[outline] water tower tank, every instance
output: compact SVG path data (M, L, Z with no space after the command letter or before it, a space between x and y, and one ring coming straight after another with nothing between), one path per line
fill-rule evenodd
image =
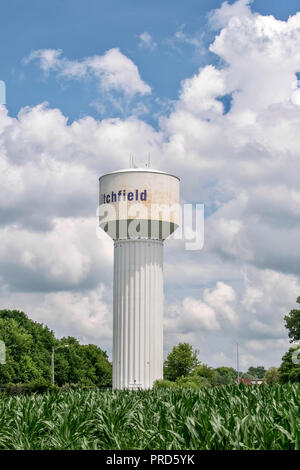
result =
M163 241L179 226L179 178L167 173L147 168L131 168L110 173L100 177L100 208L99 225L114 241L113 319L113 389L144 389L151 388L155 380L163 378Z

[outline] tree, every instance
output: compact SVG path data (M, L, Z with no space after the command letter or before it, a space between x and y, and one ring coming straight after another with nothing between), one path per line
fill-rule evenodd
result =
M243 373L243 371L240 375L241 378L251 379L255 379L258 377L253 376L253 375L246 372Z
M187 343L179 343L178 346L174 346L172 350L168 355L164 365L164 378L168 380L174 381L178 378L182 376L186 377L190 375L199 363L197 356L198 352L192 348L192 346Z
M211 368L205 364L201 364L197 366L196 366L193 372L192 377L195 377L204 378L208 381L211 386L216 385L217 381L217 375L215 371Z
M292 382L300 382L300 346L295 346L290 348L288 352L282 357L282 362L279 369L280 381L281 383Z
M284 383L289 381L296 382L300 382L300 358L299 345L294 347L290 348L288 352L282 357L282 362L279 369L280 382ZM290 342L292 342L300 340L300 309L292 309L289 314L284 317L285 322L285 326L288 330L288 335L290 338ZM300 305L300 297L298 297L296 301Z
M103 387L111 385L112 377L112 367L108 360L107 354L98 347L92 344L86 345L80 345L77 339L72 337L64 338L60 341L61 345L66 344L68 348L59 348L55 354L55 382L60 386L67 383L90 385L94 384Z
M218 385L222 385L234 383L236 379L238 374L236 370L234 369L235 368L222 366L222 367L215 368L214 370L217 376L217 383Z
M280 382L279 381L280 376L279 375L279 369L275 367L270 367L265 373L264 378L264 382L270 385L276 383Z
M296 309L292 309L289 313L289 314L284 317L285 321L285 326L289 331L288 335L291 339L290 343L291 342L300 340L300 310ZM300 305L300 297L298 297L296 302Z
M260 366L254 367L252 366L248 368L247 374L250 376L256 379L261 379L264 377L266 370L264 367L265 366Z
M193 375L186 377L181 377L176 380L176 385L180 388L188 388L197 389L205 387L210 387L211 385L210 381L206 378L202 376L198 376L194 374Z
M80 345L77 339L72 337L63 338L59 341L55 338L54 333L46 326L31 320L22 312L15 310L0 310L0 339L5 343L6 351L6 364L0 364L0 386L9 383L15 384L19 383L28 385L33 384L36 389L40 389L39 385L51 384L51 356L52 346L56 346L55 357L55 384L62 385L66 383L85 384L101 386L110 386L112 379L112 367L105 351L94 345ZM67 345L67 347L57 347Z

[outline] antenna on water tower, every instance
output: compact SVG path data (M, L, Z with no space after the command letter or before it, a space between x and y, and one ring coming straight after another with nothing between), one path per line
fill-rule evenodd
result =
M148 154L148 162L144 165L148 168L152 167L151 166L150 155L150 151Z
M134 162L134 157L132 153L130 153L130 162L129 167L132 168L138 168L136 164Z

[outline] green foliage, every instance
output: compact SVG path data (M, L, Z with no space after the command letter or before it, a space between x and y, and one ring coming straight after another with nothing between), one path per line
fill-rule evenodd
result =
M200 363L197 358L197 351L193 350L192 346L187 343L179 343L178 346L174 346L172 350L168 355L164 365L164 378L168 380L174 381L178 378L182 376L187 376L191 374L196 366Z
M193 372L192 376L194 377L198 377L205 378L211 386L216 385L217 381L217 375L215 371L211 368L205 364L197 365Z
M255 377L251 374L247 373L249 372L244 372L243 374L243 371L240 375L241 378L254 379L256 379L256 377Z
M299 361L300 357L300 346L295 346L290 348L288 352L282 357L282 362L279 369L280 382L284 383L291 382L300 382L300 365ZM298 360L293 363L293 358Z
M189 377L181 377L176 380L176 384L178 388L196 389L198 389L199 388L197 384Z
M25 314L19 311L0 310L0 339L6 344L6 364L0 365L0 384L4 384L9 382L16 383L26 383L32 380L45 379L50 381L51 376L50 371L51 349L54 339L53 333L47 327L29 320Z
M279 373L279 369L275 367L270 367L265 373L264 378L264 382L270 385L273 384L278 383L280 378Z
M32 450L116 450L120 449L193 450L300 450L300 423L299 406L300 384L290 384L253 387L242 386L206 387L196 390L182 388L173 390L161 389L138 391L92 391L73 390L62 392L13 396L0 393L0 450L17 449Z
M210 387L210 383L207 379L203 377L191 376L185 377L183 376L176 379L176 382L171 381L167 380L155 380L153 388L156 389L172 389L185 388L198 389L202 387Z
M177 388L177 387L176 383L168 380L162 379L164 380L156 380L153 385L153 388L156 389L172 389Z
M94 345L80 345L78 341L75 338L70 337L61 339L60 345L69 345L69 347L57 348L55 355L55 382L60 386L66 383L76 383L81 384L84 386L91 386L95 384L101 387L111 386L112 378L112 367L108 360L107 354L98 347Z
M259 366L255 367L251 366L248 370L246 374L247 374L247 378L262 379L263 379L264 376L266 372L266 368L265 370L264 366Z
M217 385L222 385L233 384L235 381L237 377L237 372L234 368L230 367L220 367L213 369L216 374L216 379Z
M282 358L282 362L279 370L280 382L285 383L290 381L293 382L300 382L300 364L298 363L300 358L300 352L297 353L296 361L294 360L296 352L300 347L296 345L290 349ZM285 321L285 327L289 330L288 334L291 339L291 342L300 340L300 310L292 309L289 314L284 317ZM297 303L300 304L300 297L297 298Z
M4 341L6 348L6 364L0 364L0 385L10 384L23 384L17 387L26 391L42 391L51 388L51 358L52 346L55 346L55 383L61 386L66 383L75 383L84 386L91 386L96 385L102 387L111 386L112 378L112 368L106 353L94 345L80 345L76 338L70 337L59 340L55 339L53 332L46 326L31 320L22 312L15 310L0 310L0 340ZM61 347L67 345L69 347Z
M294 309L292 309L289 313L289 314L284 317L285 321L285 325L289 332L288 334L291 339L291 342L300 340L300 310ZM300 304L300 297L297 298L297 303Z
M28 394L37 392L38 393L43 393L49 391L58 391L59 387L56 385L53 386L46 380L42 378L37 380L33 380L27 383L19 383L15 384L11 383L6 383L2 390L13 395L24 394L22 393Z
M202 387L210 387L211 385L210 381L206 378L204 376L190 375L192 376L185 377L181 377L176 380L176 385L179 387L183 388L187 388L198 389Z

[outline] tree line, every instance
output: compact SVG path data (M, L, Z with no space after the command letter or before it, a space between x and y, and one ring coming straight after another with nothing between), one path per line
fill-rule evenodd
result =
M238 371L231 367L219 367L214 369L205 364L202 364L198 359L198 351L193 349L188 343L181 343L177 346L174 346L172 350L168 355L164 365L164 380L156 382L155 387L184 387L197 388L203 386L210 386L230 384L236 382L238 375ZM293 345L282 358L282 362L279 368L273 366L267 370L262 366L252 366L248 368L248 371L240 374L240 378L259 379L264 379L264 382L271 384L275 383L300 382L300 345L296 342L300 341L300 309L293 309L284 318L290 341ZM300 297L297 297L297 303L300 304Z
M106 387L111 386L112 376L112 366L105 351L92 344L81 345L76 338L70 336L59 340L55 338L54 333L47 326L33 321L27 317L25 313L17 310L0 310L0 339L5 343L5 363L0 365L0 386L12 387L18 385L26 390L43 390L51 388L51 362L52 348L55 347L55 385L60 386L67 384L73 385Z
M232 367L223 366L214 368L202 363L198 359L198 351L194 349L189 343L180 343L174 347L168 355L164 365L164 379L155 382L155 387L160 388L175 388L179 387L188 388L194 388L209 387L223 385L228 385L236 383L238 378L245 378L253 380L263 379L268 383L272 383L279 382L279 369L272 367L267 371L263 366L250 366L246 372L239 372Z
M17 310L0 310L0 339L5 343L6 355L5 363L0 365L0 387L7 387L18 386L30 391L42 391L51 388L51 356L53 347L55 351L55 384L60 387L65 386L108 387L112 387L112 365L106 352L94 344L81 345L76 338L69 336L58 340L53 333L47 326L29 319L25 313ZM187 343L178 343L168 355L164 365L164 379L156 383L156 387L186 387L195 388L205 386L225 385L236 382L238 371L231 367L219 367L214 369L198 361L198 351ZM297 343L300 339L300 309L293 309L284 318L292 346L283 357L279 368L273 367L266 371L263 366L249 367L248 371L240 373L240 377L255 379L263 379L268 383L300 382L300 347ZM300 305L300 296L296 301Z

